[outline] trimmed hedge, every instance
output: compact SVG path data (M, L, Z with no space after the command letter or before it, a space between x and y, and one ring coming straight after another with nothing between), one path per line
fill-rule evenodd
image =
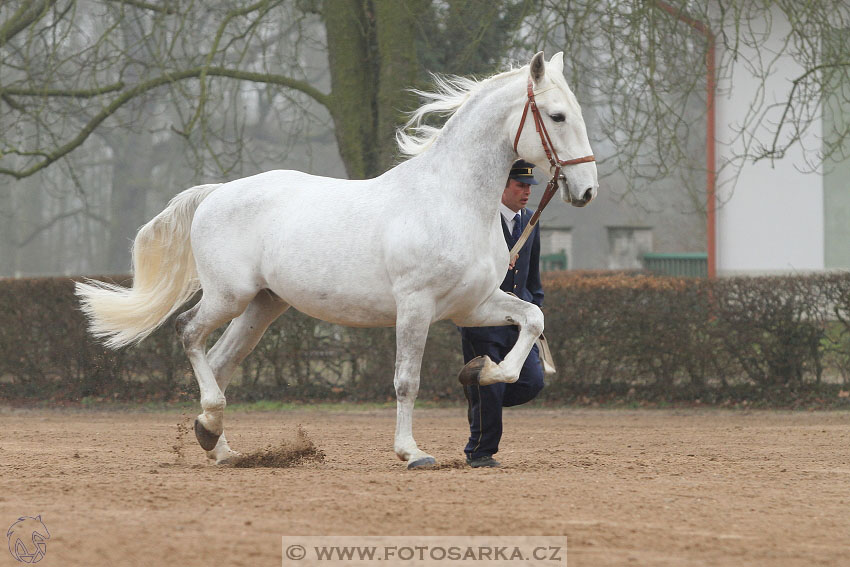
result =
M839 394L850 378L850 274L718 279L684 279L608 273L592 277L564 273L547 278L547 298L548 308L546 326L561 378L552 384L560 399L578 396L620 396L669 401L696 400L707 403L748 400L769 403L790 403L817 394Z
M559 272L546 274L546 332L559 372L550 379L540 398L551 401L684 401L700 403L750 402L771 405L810 403L847 406L850 377L850 274L705 280L649 276L644 274ZM127 401L197 399L197 387L170 320L138 346L111 352L90 339L69 278L0 280L0 398L7 400L63 400L105 399ZM291 310L272 325L227 392L230 400L300 399L393 400L392 380L395 351L394 329L353 329L327 324ZM422 368L421 400L464 399L455 377L462 364L459 333L451 323L441 322L432 326Z

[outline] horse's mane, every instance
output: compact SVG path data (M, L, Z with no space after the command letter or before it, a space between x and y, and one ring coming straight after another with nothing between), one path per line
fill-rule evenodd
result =
M431 146L443 129L422 123L427 116L436 115L450 117L456 113L470 97L492 81L519 73L523 68L516 68L492 76L482 80L458 76L432 74L436 90L426 91L411 88L411 91L426 102L410 114L407 123L396 131L396 138L401 154L412 157L422 153Z

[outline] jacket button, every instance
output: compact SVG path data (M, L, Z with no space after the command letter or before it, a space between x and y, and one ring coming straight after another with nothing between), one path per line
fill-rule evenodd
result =
M516 284L512 287L517 288L517 285Z

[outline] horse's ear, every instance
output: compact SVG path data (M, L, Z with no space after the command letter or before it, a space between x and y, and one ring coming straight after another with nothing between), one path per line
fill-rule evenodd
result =
M545 60L543 50L534 55L530 63L530 75L535 85L539 85L545 74Z
M559 52L552 56L549 62L549 66L554 70L555 70L559 73L563 74L563 70L564 64L563 59L564 55L563 52Z

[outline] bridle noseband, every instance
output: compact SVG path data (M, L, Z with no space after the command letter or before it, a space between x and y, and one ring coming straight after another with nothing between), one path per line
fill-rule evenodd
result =
M593 154L568 160L561 160L556 151L543 121L535 100L532 81L529 77L527 88L527 99L515 138L513 148L515 152L530 108L533 119L545 153L550 164L550 170L552 177L548 183L539 205L519 239L510 252L511 259L517 254L527 240L537 222L542 211L557 190L562 167L596 161Z

